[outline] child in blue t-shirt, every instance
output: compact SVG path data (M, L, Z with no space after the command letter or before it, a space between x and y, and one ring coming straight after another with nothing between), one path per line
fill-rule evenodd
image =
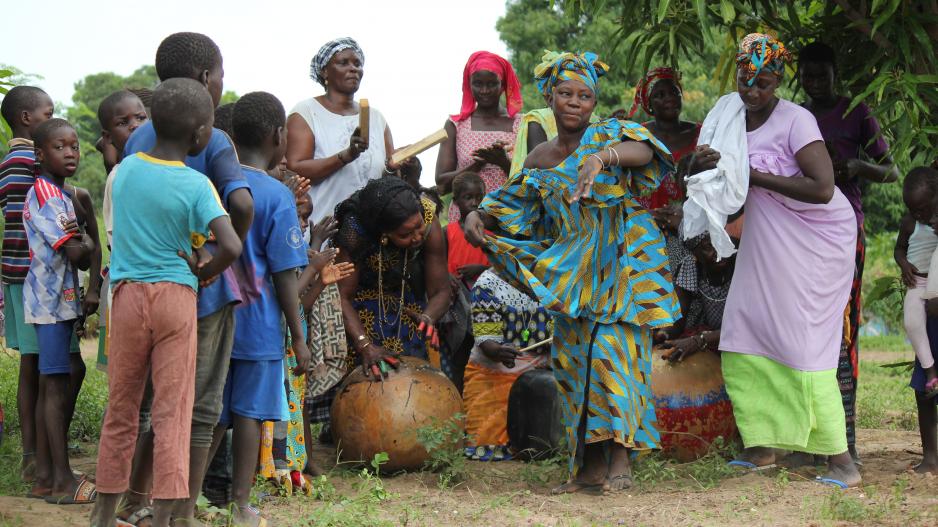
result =
M233 345L234 305L241 301L241 294L232 272L228 269L217 281L199 289L197 306L198 328L198 346L195 381L195 400L192 420L190 489L201 489L213 439L213 433L222 409L221 399ZM233 227L243 242L252 222L254 206L250 189L243 174L231 139L222 131L213 127L204 150L184 158L185 165L205 175L213 184L230 216ZM206 35L192 32L179 32L167 36L158 46L155 62L156 72L162 82L172 78L187 78L202 83L211 95L214 107L218 107L223 91L223 57L216 43ZM156 140L155 126L146 122L131 135L124 148L125 156L152 148ZM193 519L198 494L193 495L173 512L174 521L195 523ZM205 246L210 249L215 245L210 243Z
M233 427L233 468L232 495L235 505L234 518L236 523L257 523L257 512L248 506L251 493L260 445L262 421L286 421L289 417L284 384L285 337L281 317L292 335L303 335L303 325L299 311L296 269L308 265L306 247L297 217L294 196L286 187L264 172L275 167L283 157L286 146L285 131L286 116L282 104L271 94L255 91L244 96L234 105L232 127L239 157L253 196L255 209L253 222L244 243L244 251L235 267L245 300L235 310L235 339L223 399L223 410L215 436L219 441L225 428ZM293 343L297 364L294 373L305 373L311 355L303 339L295 339Z
M92 525L113 525L117 504L128 486L138 427L138 414L148 372L153 386L152 427L156 438L153 456L153 525L167 525L172 510L189 497L190 439L196 372L196 293L200 284L210 280L227 268L241 253L242 245L215 190L207 178L182 163L187 156L199 153L209 141L213 118L213 100L203 85L191 79L174 78L163 82L153 93L151 122L158 138L151 150L123 157L112 182L113 226L110 274L113 300L110 327L111 348L108 363L109 402L101 434L96 477L99 493L92 519ZM192 246L198 247L214 234L218 249L210 261L198 260L191 252Z
M94 501L96 487L89 481L76 479L70 468L67 450L68 419L75 402L71 397L70 382L70 346L76 320L81 314L77 265L95 251L95 245L91 237L78 231L75 208L70 198L63 190L66 181L77 169L80 157L77 133L66 120L50 119L38 126L33 135L37 161L43 169L27 193L23 213L24 226L32 256L23 289L24 320L35 328L39 350L38 366L40 377L37 411L36 480L31 494L45 498L50 503L89 503Z

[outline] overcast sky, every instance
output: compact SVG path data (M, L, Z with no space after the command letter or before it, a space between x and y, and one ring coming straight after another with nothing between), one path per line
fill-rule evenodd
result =
M359 42L365 52L365 75L356 98L363 97L386 116L397 146L412 143L442 126L448 114L457 113L461 100L461 75L466 60L473 51L486 50L508 57L495 28L496 20L505 13L505 0L472 0L324 1L240 0L218 1L162 0L155 2L100 0L89 4L52 0L35 0L34 10L43 15L26 23L6 24L1 62L44 77L40 84L56 102L70 103L74 83L87 74L110 71L126 76L143 64L152 64L161 39L177 31L198 31L211 37L221 47L225 69L225 88L241 94L262 89L277 95L288 110L298 101L322 93L321 87L309 78L309 61L323 43L337 37L351 36ZM420 156L424 166L423 183L432 183L436 156L435 149Z

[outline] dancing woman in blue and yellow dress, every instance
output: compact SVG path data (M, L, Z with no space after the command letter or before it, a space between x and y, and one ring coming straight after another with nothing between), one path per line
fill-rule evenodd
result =
M493 264L546 307L556 318L551 362L561 396L565 429L570 451L570 479L553 492L620 490L632 485L629 452L657 448L659 441L649 383L653 328L671 325L680 314L668 267L664 239L649 213L633 198L654 191L672 164L668 149L637 123L611 119L589 124L596 101L597 80L608 68L592 53L577 54L548 52L534 73L539 88L548 99L558 124L558 136L531 151L521 172L511 177L503 187L490 193L466 221L467 240L486 249Z

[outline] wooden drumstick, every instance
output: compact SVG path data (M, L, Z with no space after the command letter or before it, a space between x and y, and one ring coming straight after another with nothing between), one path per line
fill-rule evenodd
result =
M360 119L359 123L360 137L367 143L369 139L369 120L370 116L368 99L360 99L359 103L360 109Z
M518 350L519 353L522 353L530 351L543 345L552 343L552 337L551 337L539 342L534 344Z
M411 145L407 146L392 154L391 161L395 164L399 164L409 158L421 153L446 140L448 135L445 129L441 129Z

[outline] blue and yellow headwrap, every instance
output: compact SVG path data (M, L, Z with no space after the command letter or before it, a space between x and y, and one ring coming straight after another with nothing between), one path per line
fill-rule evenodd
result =
M772 73L782 78L786 64L792 60L791 54L785 47L783 43L769 35L758 33L752 33L743 38L740 44L736 60L738 68L743 69L746 75L747 85L752 87L757 76L764 71Z
M591 52L580 53L545 51L541 63L534 67L534 77L537 83L538 90L546 97L551 94L552 90L558 83L568 80L575 80L583 82L595 93L597 92L597 83L599 78L607 73L609 66L598 60L598 56Z

